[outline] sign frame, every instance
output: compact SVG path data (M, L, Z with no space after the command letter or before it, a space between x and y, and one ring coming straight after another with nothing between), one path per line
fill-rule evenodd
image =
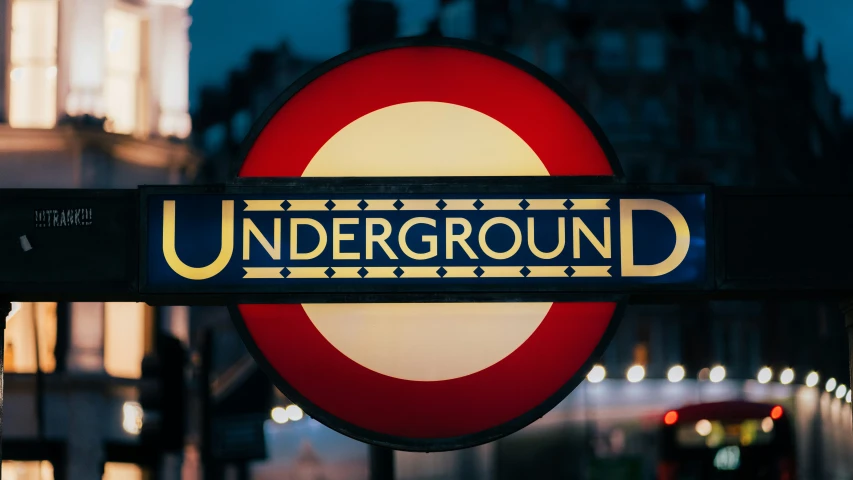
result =
M615 151L600 126L582 104L558 81L534 65L510 53L471 41L439 37L409 37L348 51L321 64L299 78L272 101L251 127L231 165L231 178L236 179L226 189L237 186L256 187L275 185L293 189L304 188L315 194L325 191L343 193L381 188L407 193L453 192L473 186L492 193L513 193L526 189L530 192L546 193L546 188L574 187L581 191L584 184L590 192L600 188L629 189L622 184L623 171ZM302 89L339 66L368 55L404 47L449 47L486 55L528 74L547 88L572 109L592 135L607 160L612 174L608 176L548 177L493 177L435 178L419 177L371 179L359 178L240 178L239 173L258 138L281 109ZM511 420L485 430L452 438L428 439L405 438L377 432L352 424L321 409L290 386L271 364L254 341L239 310L238 302L229 302L228 307L232 321L248 350L278 389L305 410L307 414L336 431L363 442L393 449L424 452L454 450L478 445L499 439L527 426L551 410L582 382L590 368L598 361L618 329L628 301L628 296L612 292L602 293L589 292L560 295L564 300L585 301L593 300L614 302L615 309L604 333L588 358L569 380L540 404ZM542 294L540 289L505 294L486 289L476 292L452 291L448 289L444 293L418 292L404 294L366 290L357 294L333 293L317 295L304 294L288 296L285 300L289 303L328 302L389 302L530 301ZM703 286L713 281L713 246L707 245L706 266ZM710 232L713 200L709 189L705 189L706 233ZM147 272L140 271L140 288L147 286Z
M148 274L148 201L151 195L186 194L245 194L315 195L332 194L435 194L468 194L472 192L498 195L551 194L564 196L574 194L699 194L705 195L704 222L706 237L705 275L693 282L685 282L678 285L650 284L631 288L629 292L640 294L647 292L669 293L711 290L715 283L713 219L713 195L710 186L664 185L634 185L615 182L591 184L583 177L404 177L373 178L369 177L322 178L251 179L230 185L179 187L140 187L140 225L139 286L141 295L217 295L225 297L229 303L366 303L412 301L425 297L434 302L449 302L462 296L470 301L551 301L562 299L589 300L624 294L625 288L594 285L568 286L543 282L510 288L488 284L476 285L449 284L438 287L423 285L351 285L330 285L321 289L314 286L283 292L274 285L254 285L234 290L229 287L230 293L213 293L202 289L183 289L180 293L150 288Z

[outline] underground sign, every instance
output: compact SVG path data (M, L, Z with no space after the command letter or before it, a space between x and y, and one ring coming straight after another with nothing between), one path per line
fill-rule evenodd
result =
M143 265L143 288L149 291L300 293L306 298L318 292L341 295L308 303L246 302L229 309L250 352L282 392L318 421L358 440L402 450L437 451L468 447L501 438L537 420L565 398L581 382L614 333L624 302L620 293L634 289L695 285L707 277L703 239L708 218L702 191L634 191L612 180L620 173L614 154L594 121L555 81L522 60L464 42L405 40L332 59L300 80L275 101L248 136L238 180L226 187L179 193L164 188L143 190L148 248ZM518 297L517 292L572 292L574 296ZM415 300L403 294L422 292Z

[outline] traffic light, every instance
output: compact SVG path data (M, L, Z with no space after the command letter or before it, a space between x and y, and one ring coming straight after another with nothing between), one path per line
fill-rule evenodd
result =
M143 412L143 420L140 436L142 443L161 453L183 451L186 419L186 394L184 373L187 359L186 351L178 338L158 332L155 342L154 354L144 357L142 365L142 385L140 395L140 402Z

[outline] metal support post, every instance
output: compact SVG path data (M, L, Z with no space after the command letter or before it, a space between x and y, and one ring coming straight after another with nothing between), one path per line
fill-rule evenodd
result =
M8 301L0 301L0 328L0 355L0 464L2 464L2 443L4 395L4 379L5 367L4 363L5 351L5 336L6 320L12 309L12 303ZM2 469L0 469L0 480L2 480Z
M369 445L370 480L394 480L395 471L394 466L394 451L387 448Z
M848 339L848 371L850 383L847 385L853 385L853 299L846 299L841 304L841 309L844 315Z

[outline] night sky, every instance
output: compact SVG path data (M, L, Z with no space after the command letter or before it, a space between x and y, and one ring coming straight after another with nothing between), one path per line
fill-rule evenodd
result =
M195 0L190 9L193 20L190 30L192 49L190 61L190 92L192 109L196 106L197 95L203 85L224 83L229 71L244 65L250 52L257 48L271 48L286 40L296 52L306 57L322 60L341 52L347 48L346 10L349 0L204 0ZM853 0L787 0L790 16L806 24L806 52L813 56L818 41L823 41L825 57L829 66L830 87L841 95L846 116L853 116L853 31L850 23L853 18ZM401 8L401 35L420 34L437 10L438 0L395 0Z

